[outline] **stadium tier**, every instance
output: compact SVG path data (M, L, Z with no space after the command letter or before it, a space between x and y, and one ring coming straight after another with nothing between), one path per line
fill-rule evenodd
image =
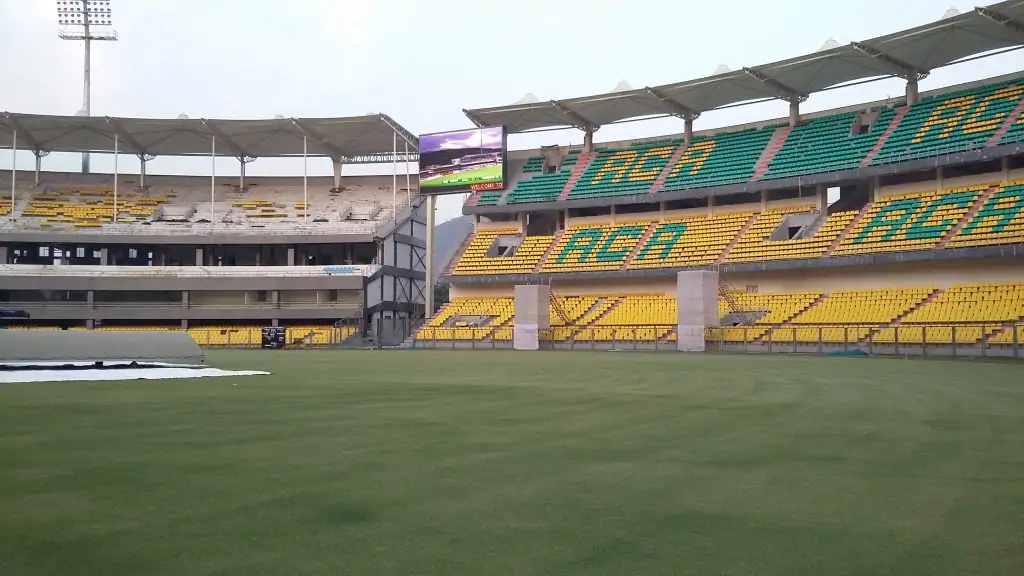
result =
M378 178L368 178L365 184L354 183L339 189L333 188L321 178L304 193L302 186L291 183L276 184L270 179L252 179L246 188L226 183L219 186L212 205L209 182L201 184L189 178L150 176L152 184L138 190L128 178L116 194L110 183L100 184L101 176L84 177L82 182L48 181L49 175L44 173L39 185L18 185L12 210L10 192L0 196L0 216L11 215L11 219L0 223L0 230L32 231L65 230L102 232L132 229L133 225L146 225L146 233L182 233L214 225L227 232L290 230L301 224L321 232L359 233L373 230L392 217L393 195L389 185Z
M885 343L972 344L984 339L991 344L1013 344L1014 323L1024 322L1024 283L957 284L944 288L929 286L807 292L757 293L735 292L719 299L719 312L725 324L747 317L745 325L709 331L709 339L754 343L781 342L862 344L866 342ZM550 339L557 342L629 341L668 342L675 341L676 305L675 296L645 293L557 296L569 322L561 320L552 303ZM418 340L472 340L490 342L511 341L515 301L510 297L456 297L417 333Z
M858 211L839 211L825 216L809 205L797 202L790 206L766 210L729 212L711 216L648 218L637 215L625 222L573 224L555 236L522 236L518 228L481 228L467 243L466 250L452 271L453 276L487 274L519 274L537 271L556 273L698 267L718 264L926 250L972 246L989 246L1024 243L1024 181L1007 184L981 184L940 191L906 193L883 197ZM509 249L499 253L494 246L501 239ZM796 225L788 223L793 216L805 218ZM789 228L800 229L791 237Z
M696 135L688 146L681 139L660 139L631 143L623 147L596 147L592 153L572 156L574 164L562 163L551 173L544 173L544 157L530 157L503 204L534 203L636 195L738 184L889 164L1019 142L1024 135L1024 79L1015 79L925 97L913 105L882 105L858 111L847 111L809 118L793 126L776 124L753 128L727 129L714 133ZM487 206L501 204L501 193L477 193L467 206ZM578 159L583 171L571 169Z

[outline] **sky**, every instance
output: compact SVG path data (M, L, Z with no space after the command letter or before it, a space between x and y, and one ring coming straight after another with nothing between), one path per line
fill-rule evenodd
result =
M384 111L415 134L471 128L461 109L510 104L529 92L544 101L610 92L622 80L637 88L709 76L720 63L738 69L814 52L831 37L843 45L937 20L951 7L966 12L978 3L962 0L873 0L843 1L801 0L708 2L595 0L510 0L388 0L112 0L117 42L94 43L92 69L92 114L113 116L172 118L184 113L193 118L246 118L350 116ZM55 0L0 0L0 52L4 61L0 82L0 111L47 114L73 114L82 108L82 44L58 39ZM922 91L1022 70L1024 52L1013 53L936 70L920 84ZM806 113L897 96L905 91L902 80L889 80L812 95L801 107ZM694 123L697 130L787 116L787 103L775 102L706 113ZM597 142L681 133L683 121L670 118L605 126L594 135ZM575 130L509 136L510 150L582 143L582 133ZM150 174L209 174L209 159L158 158L148 165ZM260 159L246 167L249 175L301 174L301 159ZM54 154L44 159L44 170L77 170L79 156ZM460 215L461 196L439 201L438 222ZM93 172L113 172L112 156L92 156ZM392 173L390 166L346 167L345 174ZM217 174L238 175L237 160L218 159ZM311 174L331 174L329 159L310 161ZM138 171L138 160L122 156L118 168L123 172ZM30 152L19 154L18 167L33 166ZM0 153L0 169L11 168L10 153Z

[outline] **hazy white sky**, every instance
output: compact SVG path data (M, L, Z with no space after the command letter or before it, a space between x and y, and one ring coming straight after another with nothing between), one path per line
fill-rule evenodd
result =
M530 91L541 99L564 98L607 92L623 79L636 88L707 76L723 62L732 68L762 64L815 51L830 37L841 43L870 38L939 19L951 6L965 12L978 3L965 0L804 0L701 2L670 0L563 0L512 0L388 0L112 0L118 43L94 43L92 109L94 115L153 117L267 118L275 116L344 116L385 111L416 134L471 126L461 109L508 104ZM0 110L47 114L73 114L81 108L82 45L57 39L56 4L54 0L0 0ZM1023 69L1024 54L1016 52L935 71L921 83L921 91ZM903 81L891 80L813 95L801 108L808 112L903 94ZM704 114L694 125L701 129L787 115L786 103L769 103ZM681 120L667 119L603 127L595 140L605 141L681 132ZM571 130L510 137L510 149L582 142L581 132ZM150 173L209 173L208 159L159 158L150 164ZM250 175L301 173L301 160L259 159L247 169ZM78 157L54 154L44 160L44 170L78 170ZM439 222L460 213L461 197L440 201ZM93 172L113 172L111 158L93 156ZM218 162L218 174L238 174L237 161L227 158ZM311 162L314 173L330 174L329 160ZM138 171L138 161L122 156L121 171ZM0 168L10 168L10 153L0 153ZM31 166L31 153L19 157L19 167Z

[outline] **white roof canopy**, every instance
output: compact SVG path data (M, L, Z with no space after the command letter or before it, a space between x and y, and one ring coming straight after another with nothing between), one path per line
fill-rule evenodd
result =
M932 70L986 52L1024 47L1024 0L1008 0L907 30L778 62L736 70L699 79L660 86L561 100L464 110L465 114L478 126L504 125L512 133L548 128L573 127L585 130L628 119L660 115L695 116L704 111L767 99L802 102L811 94L835 86L858 81L895 77L918 81Z
M10 149L16 135L18 149L43 151L112 153L115 149L115 134L118 153L154 156L211 156L212 142L216 140L216 154L220 156L249 157L302 157L305 137L306 153L311 156L327 156L349 162L391 162L396 138L398 157L403 159L406 142L411 156L418 152L418 138L384 113L342 118L279 118L263 120L158 119L34 115L5 112L0 115L0 148Z

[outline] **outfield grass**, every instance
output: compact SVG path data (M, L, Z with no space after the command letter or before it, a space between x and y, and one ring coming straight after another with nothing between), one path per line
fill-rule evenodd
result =
M806 357L604 353L239 351L210 354L217 366L272 370L270 377L184 381L0 386L0 574L248 575L735 574L752 575L925 574L1024 575L1024 368L1021 364Z
M446 176L421 181L421 188L431 188L461 185L470 186L468 185L496 181L501 179L503 169L501 165L492 165L479 168L457 172L453 174ZM461 182L443 182L453 178L459 178Z

